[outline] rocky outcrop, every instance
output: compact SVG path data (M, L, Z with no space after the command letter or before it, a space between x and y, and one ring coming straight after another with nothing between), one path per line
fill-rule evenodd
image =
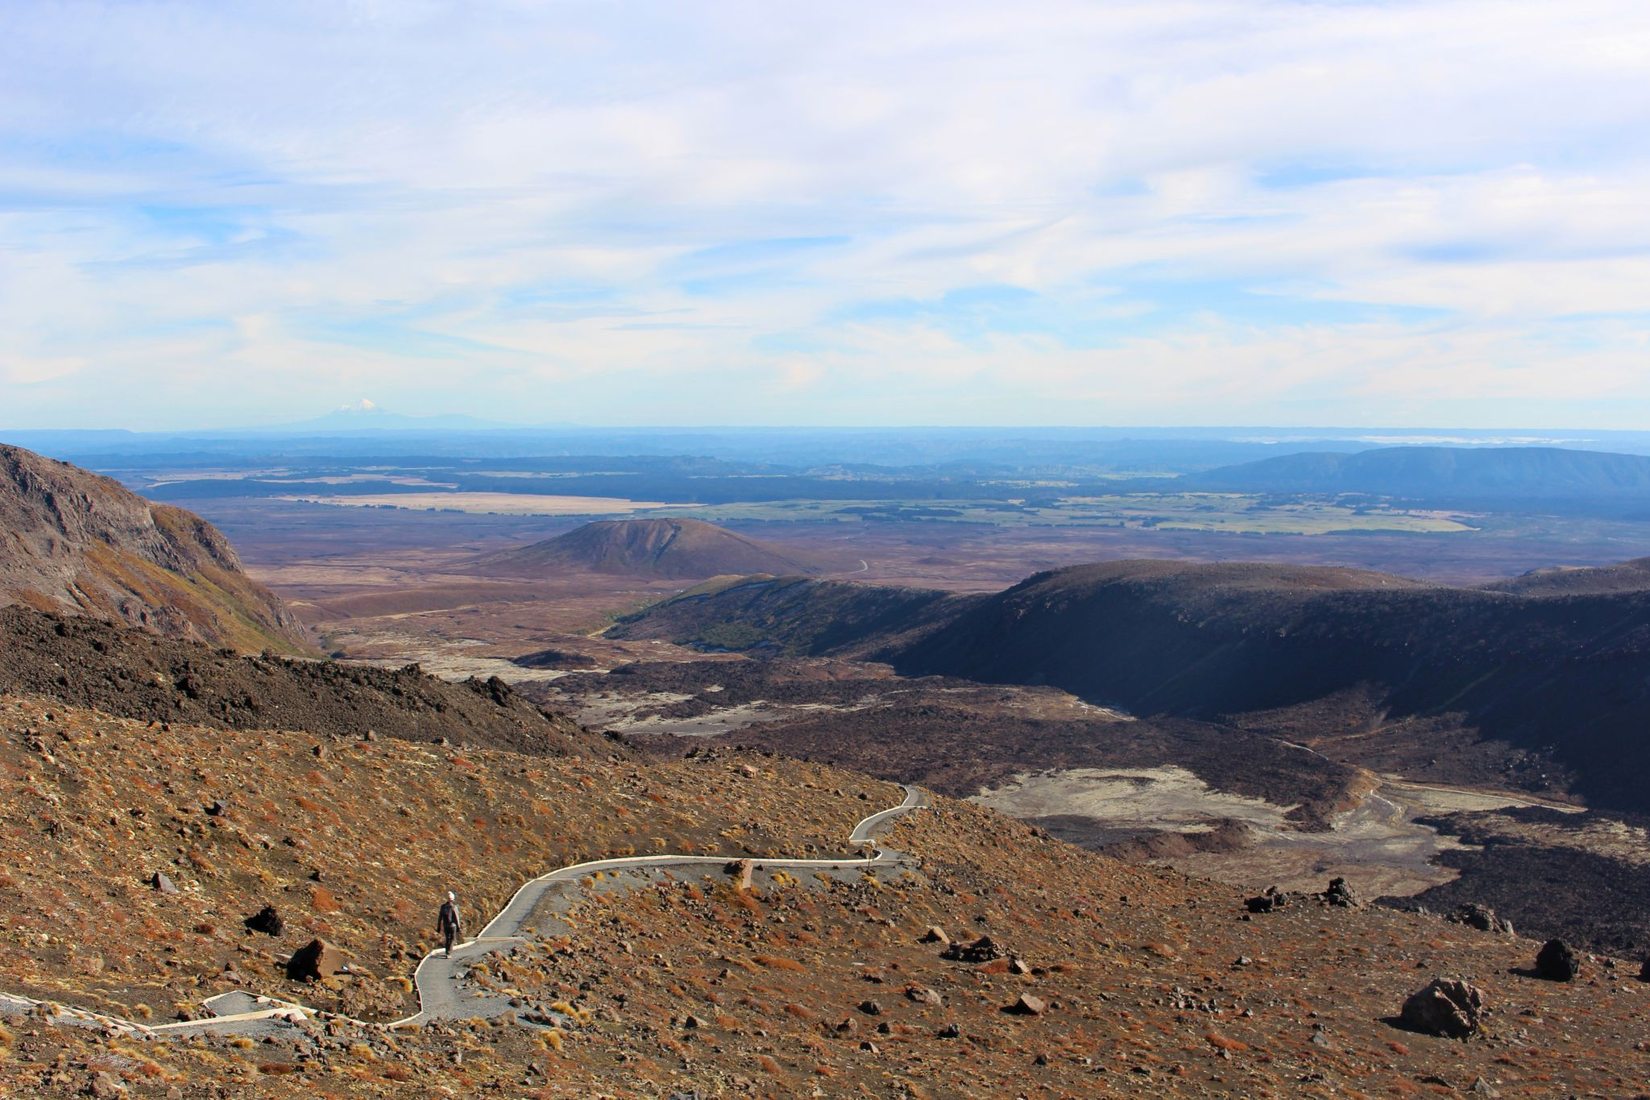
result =
M1465 925L1483 931L1511 936L1514 932L1512 923L1499 917L1493 909L1474 903L1469 903L1461 906L1445 916L1448 921Z
M1321 896L1324 902L1330 906L1348 908L1360 907L1361 903L1345 878L1337 877L1330 882L1328 887Z
M949 961L957 961L971 963L984 963L1004 957L1005 953L1001 946L987 936L981 936L970 944L955 943L949 944L940 956Z
M0 445L0 607L12 604L100 617L171 637L193 639L247 651L313 652L313 647L297 619L273 593L247 576L230 544L216 528L191 512L145 500L110 479L15 447Z
M1483 994L1476 987L1458 980L1434 979L1429 985L1413 994L1405 1001L1400 1016L1401 1025L1419 1033L1454 1038L1466 1038L1480 1029L1485 1009Z

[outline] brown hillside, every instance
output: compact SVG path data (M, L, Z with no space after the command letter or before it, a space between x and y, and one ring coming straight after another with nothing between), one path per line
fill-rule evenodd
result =
M596 572L692 579L734 574L804 574L820 572L819 566L787 548L755 540L717 526L690 518L597 521L555 538L491 556L481 562L484 571L504 575L540 575L555 569L582 569Z
M0 989L160 1021L214 993L243 988L368 1017L396 1018L417 1008L402 980L431 945L435 906L448 888L460 892L475 931L531 876L581 859L662 851L715 851L735 856L841 851L855 820L900 796L895 786L791 762L748 778L735 760L702 758L637 769L633 761L581 756L547 757L481 748L356 739L270 729L239 731L173 723L168 729L30 697L0 694L0 829L9 853L0 881L8 901L0 924L11 947L0 962ZM277 961L317 935L349 953L364 973L348 983L308 986L288 981ZM275 906L289 927L279 937L248 932L241 922L266 904ZM176 895L150 887L156 871L176 884Z
M168 636L195 639L248 651L311 652L312 646L297 619L274 594L247 576L230 544L215 527L190 512L144 500L108 478L14 447L0 445L0 605L21 604L37 609L79 613L122 622Z
M1643 591L1650 588L1650 558L1641 558L1609 566L1588 568L1557 567L1534 570L1514 579L1486 586L1490 590L1529 595L1559 596Z
M501 949L468 971L474 987L507 992L518 1015L390 1032L332 1018L269 1036L143 1042L15 1014L0 1027L0 1094L158 1097L739 1096L1628 1096L1643 1091L1645 993L1635 965L1583 957L1578 981L1541 981L1527 972L1539 945L1418 914L1330 906L1313 896L1249 918L1238 891L1087 854L986 810L947 801L898 822L886 840L914 862L882 876L757 873L742 891L720 866L590 877L565 922L541 913L550 932ZM139 724L12 699L0 701L0 828L16 854L0 875L7 897L0 989L161 1021L229 988L249 988L382 1017L406 1007L406 985L442 889L456 886L474 919L510 895L515 880L572 858L624 851L832 852L856 817L897 797L887 785L784 759L710 753L664 765L544 760L388 742L336 744L299 735L174 728L168 750L192 762L180 769L155 760L155 732ZM1395 1027L1397 1007L1437 975L1478 985L1489 1008L1479 1035L1460 1042ZM356 971L303 986L283 977L280 959L317 934L349 951ZM275 938L245 929L242 919L273 903L287 924ZM932 926L965 945L987 935L996 948L950 959ZM173 895L143 885L156 869L178 884Z
M1362 570L1265 564L1130 561L1078 566L1040 573L996 595L921 601L919 593L801 580L711 587L656 604L619 622L610 634L761 653L870 657L906 676L949 676L981 682L1056 686L1090 702L1140 715L1233 721L1332 753L1321 739L1380 730L1358 750L1374 763L1392 746L1423 762L1451 755L1428 750L1428 742L1462 733L1469 743L1500 741L1519 750L1502 781L1540 793L1565 786L1600 808L1650 812L1650 743L1642 735L1650 716L1650 590L1636 565L1594 571L1556 588L1533 583L1510 591L1451 587Z

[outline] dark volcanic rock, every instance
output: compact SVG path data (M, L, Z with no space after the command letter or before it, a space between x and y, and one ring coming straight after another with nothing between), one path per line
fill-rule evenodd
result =
M1399 1019L1402 1026L1421 1033L1454 1038L1464 1038L1476 1032L1480 1026L1485 1009L1482 993L1476 987L1457 980L1434 979L1427 987L1411 995L1405 1002Z
M1004 957L1004 950L988 936L982 936L969 944L955 943L948 945L942 953L941 957L946 960L973 963L983 963Z
M317 981L344 971L346 964L345 957L340 950L323 940L315 938L293 955L287 965L287 978L296 981Z
M1535 963L1535 969L1538 976L1546 980L1564 982L1572 981L1578 975L1580 968L1580 960L1574 951L1561 939L1551 939L1544 944L1538 953Z
M413 665L395 669L264 655L247 657L192 642L168 640L88 618L58 616L15 606L0 609L0 692L39 695L118 716L156 723L177 722L232 729L302 729L318 736L360 737L367 731L425 743L462 733L464 743L538 754L624 752L621 745L529 703L498 678L455 684L425 674Z
M1345 880L1339 877L1332 880L1322 896L1323 900L1330 905L1340 907L1359 907L1361 903Z
M1269 913L1288 907L1292 902L1300 900L1301 894L1279 891L1274 885L1261 894L1245 899L1245 908L1251 913Z
M274 906L266 905L257 913L245 919L244 924L248 930L279 937L284 930L284 922Z
M598 667L598 663L594 658L587 655L554 648L550 648L511 658L511 663L523 668L538 669L593 669Z
M1513 935L1513 927L1510 921L1499 918L1493 909L1474 903L1463 904L1446 916L1445 920L1462 924L1483 931L1509 935Z

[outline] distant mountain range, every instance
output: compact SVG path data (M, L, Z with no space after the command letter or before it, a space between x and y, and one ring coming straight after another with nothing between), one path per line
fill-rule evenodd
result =
M1375 449L1350 454L1318 451L1290 454L1188 475L1177 483L1190 489L1278 494L1362 494L1433 501L1539 502L1544 506L1603 501L1642 505L1650 511L1650 457L1549 447L1466 448L1419 446Z
M314 419L253 430L260 432L358 432L414 430L423 431L468 431L506 429L520 430L523 426L458 414L442 414L419 416L390 412L370 401L364 399L358 403L340 408Z

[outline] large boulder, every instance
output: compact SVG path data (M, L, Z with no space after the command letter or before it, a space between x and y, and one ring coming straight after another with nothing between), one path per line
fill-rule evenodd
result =
M1561 939L1551 939L1542 946L1535 961L1535 969L1538 976L1547 980L1565 982L1573 980L1579 972L1580 960L1574 951Z
M315 939L293 954L287 965L288 978L295 981L318 981L347 970L347 959L343 952L321 939Z
M1411 995L1404 1003L1400 1017L1401 1026L1420 1033L1453 1038L1467 1038L1480 1028L1485 1009L1482 993L1476 987L1458 980L1434 979L1428 986Z

